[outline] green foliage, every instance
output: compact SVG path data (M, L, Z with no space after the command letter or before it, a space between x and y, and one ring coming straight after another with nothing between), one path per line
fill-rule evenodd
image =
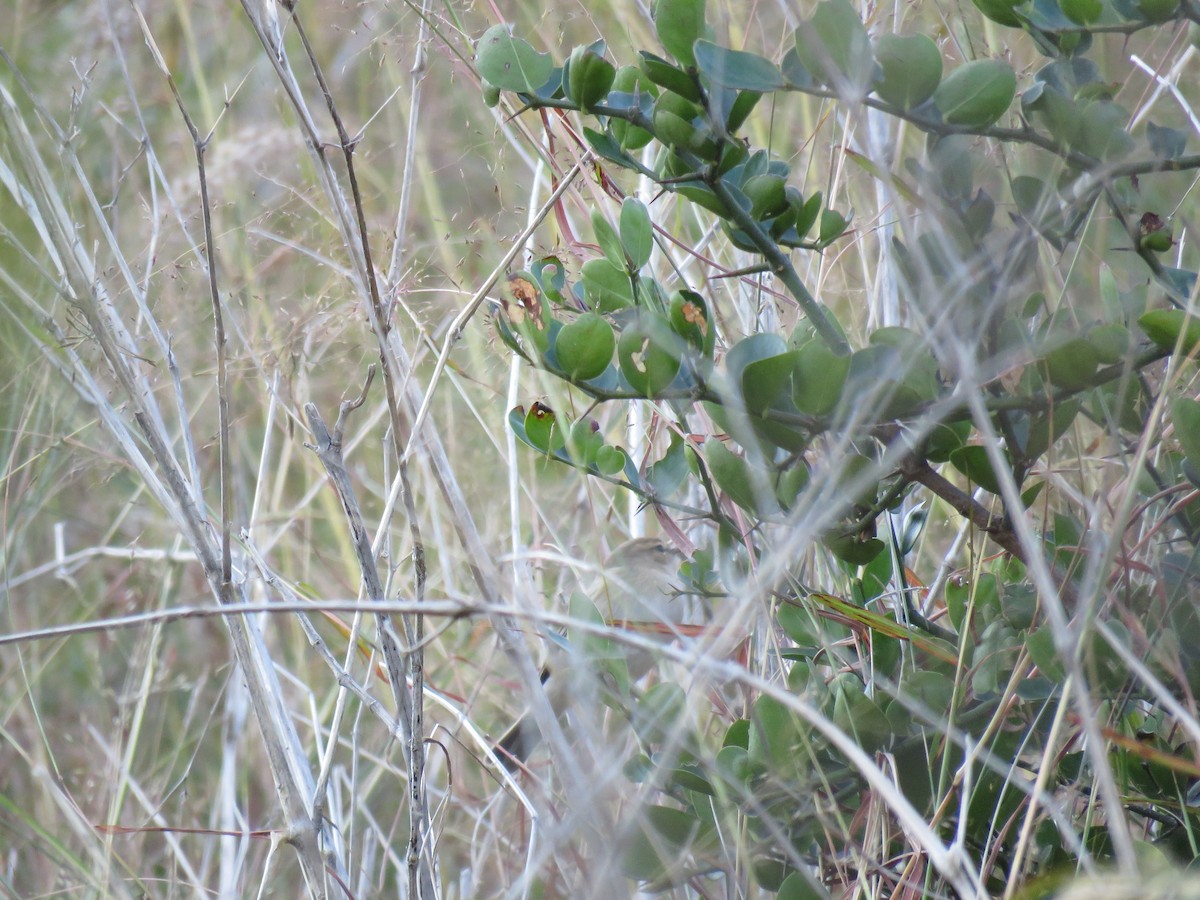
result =
M621 372L632 389L637 395L649 398L656 397L673 383L682 365L684 341L671 329L670 321L660 313L640 308L622 331L618 345L618 355Z
M823 0L817 7L810 19L802 23L796 34L796 51L800 63L818 81L836 89L846 89L851 95L866 88L873 69L873 58L869 38L857 11L845 0Z
M476 55L476 63L482 76L490 86L503 90L531 93L547 82L554 68L549 54L535 51L528 42L512 36L507 25L496 25L489 29L479 40Z
M946 122L971 128L986 128L1000 119L1007 110L1016 93L1016 76L1010 65L998 60L979 60L963 64L940 83L933 95L934 102Z
M785 82L779 68L767 60L755 54L723 48L708 41L698 40L694 47L696 66L711 84L726 88L763 93L783 88Z
M1180 14L1176 5L975 2L992 23L1021 31L1047 60L1028 68L989 58L966 60L944 76L941 52L931 38L883 33L873 45L857 10L845 0L819 2L779 60L724 45L706 22L701 0L658 0L653 21L666 57L640 50L637 65L615 66L592 46L570 52L566 88L550 94L531 77L507 81L527 105L578 111L583 133L614 179L640 177L710 216L747 264L736 276L773 275L772 288L788 296L794 325L738 333L717 281L688 283L655 256L657 208L631 198L591 216L600 255L582 262L577 292L560 283L546 304L508 305L497 326L506 344L580 394L601 402L654 401L679 429L646 459L644 481L622 452L576 422L567 435L531 414L511 417L514 431L545 456L620 482L666 515L682 495L702 499L687 515L708 520L729 573L746 564L740 546L762 550L802 525L839 589L804 591L794 569L776 587L772 663L795 703L761 692L721 739L688 732L682 761L656 774L654 750L672 735L639 719L644 752L627 771L659 785L674 806L652 806L638 843L624 857L626 874L660 888L683 879L677 860L720 852L713 836L731 821L742 822L756 883L783 896L807 895L795 861L832 860L839 852L827 821L795 800L815 792L847 822L859 815L863 776L798 710L812 709L869 754L889 754L908 802L959 846L1000 849L978 856L989 889L1004 889L999 858L1015 847L1010 824L1027 800L1003 774L1035 758L1052 767L1049 783L1087 786L1102 755L1080 760L1056 753L1045 713L1068 677L1108 703L1105 737L1127 754L1146 709L1163 716L1106 641L1094 637L1074 656L1053 616L1074 614L1101 551L1089 546L1096 511L1077 500L1095 494L1088 447L1126 432L1147 443L1161 381L1152 370L1166 355L1192 356L1200 342L1200 328L1183 308L1196 283L1192 269L1164 267L1159 256L1184 244L1147 203L1175 208L1147 185L1165 169L1200 166L1186 151L1187 134L1151 123L1131 131L1131 112L1114 101L1122 72L1102 70L1090 27L1133 33ZM757 145L757 112L803 101L796 93L830 99L851 119L863 103L925 132L924 148L898 143L899 165L856 158L863 172L892 190L904 227L889 241L904 323L866 329L861 309L817 301L798 273L825 269L793 260L824 252L826 264L867 229L793 169L791 144ZM1140 474L1145 508L1200 481L1200 404L1189 396L1168 403L1177 443ZM927 538L931 507L961 515L972 542L931 611L912 565ZM1167 758L1161 779L1137 782L1147 804L1197 827L1193 811L1178 812L1180 759L1157 735L1149 741ZM1194 550L1200 540L1200 515L1182 506L1160 511L1159 524ZM1038 866L1078 859L1082 845L1037 828ZM1091 266L1097 241L1121 245L1093 272L1040 277L1047 258ZM987 766L965 756L980 733L988 733ZM966 797L953 774L971 766L976 777ZM1142 576L1114 569L1106 585L1130 585ZM1099 208L1119 226L1093 238ZM1191 590L1200 578L1182 563L1178 582ZM1126 629L1108 633L1127 646L1143 640ZM1068 469L1080 479L1073 492L1057 490ZM505 52L535 65L515 39ZM680 698L664 691L660 711ZM1162 622L1190 615L1177 606Z
M617 343L611 325L597 313L587 313L560 329L555 344L555 350L559 365L572 380L586 381L598 377L609 367Z
M678 62L686 67L695 65L693 46L697 39L703 37L705 29L705 0L658 0L655 7L654 20L659 39L662 45Z
M582 110L589 110L598 103L606 99L615 79L616 68L590 47L579 46L574 50L566 67L568 90L568 95Z
M971 0L975 5L985 16L993 21L1011 28L1020 28L1023 21L1015 14L1014 9L1021 4L1022 0Z
M1200 342L1200 321L1183 309L1150 310L1138 319L1138 324L1144 333L1161 348L1172 352L1177 350L1185 356L1191 356Z
M880 69L880 76L875 85L875 90L881 99L896 107L907 109L917 107L934 95L942 79L943 64L940 52L932 40L925 35L902 36L894 34L886 34L877 41L874 50L875 57Z

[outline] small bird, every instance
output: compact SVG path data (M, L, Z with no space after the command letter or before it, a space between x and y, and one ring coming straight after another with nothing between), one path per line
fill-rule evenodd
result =
M647 622L663 626L664 641L670 638L669 626L681 623L688 615L687 598L680 597L678 571L684 557L675 547L659 538L643 537L627 541L616 548L605 561L601 578L590 595L601 614L608 623ZM542 739L541 731L532 713L527 711L496 744L495 753L512 770L526 760ZM551 708L560 716L567 710L571 697L570 679L547 669L542 672L543 687ZM622 650L631 682L638 680L655 666L655 655L647 650L626 647Z

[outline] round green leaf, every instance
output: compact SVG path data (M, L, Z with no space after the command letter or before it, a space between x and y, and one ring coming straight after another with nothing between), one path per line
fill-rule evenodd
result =
M704 444L704 456L716 484L736 505L752 513L773 502L773 493L768 487L765 472L752 466L742 457L727 448L723 442L715 438L709 438Z
M581 268L581 277L587 299L593 310L600 312L610 312L634 306L634 296L629 274L623 267L619 267L606 258L588 260Z
M1129 329L1117 321L1092 328L1087 334L1087 338L1095 350L1098 359L1101 364L1110 365L1116 364L1123 361L1133 346L1133 339Z
M806 465L797 464L780 474L776 487L776 497L782 507L786 509L791 507L802 490L808 485L810 478L810 473Z
M677 767L668 775L668 784L693 792L713 796L717 794L710 780L705 775L707 770L693 765L685 767Z
M606 98L615 78L616 70L614 66L588 46L581 45L572 52L568 68L568 95L581 109L586 111Z
M788 390L799 356L798 351L791 351L754 361L746 365L742 372L741 381L742 393L747 410L754 414L761 414L774 405Z
M742 185L742 189L751 202L751 215L757 219L769 218L777 215L789 206L786 190L786 181L782 176L772 173L764 173L748 177Z
M793 401L799 411L820 416L829 415L836 408L849 372L851 360L849 356L838 356L821 341L811 340L799 348L793 382Z
M798 196L791 203L796 209L796 222L794 227L799 239L804 239L815 223L820 213L823 198L822 193L818 191L801 203L802 197Z
M696 181L677 185L674 189L676 193L699 206L719 216L726 218L731 214L721 199L708 187L701 182Z
M907 36L886 33L875 45L875 56L880 68L880 76L875 85L875 91L884 101L904 109L916 107L932 97L942 78L943 64L941 54L933 40L922 34Z
M747 750L750 763L754 765L766 765L776 772L793 770L796 766L797 748L810 740L806 726L802 726L797 717L783 702L772 696L764 695L756 699L752 713Z
M999 60L985 59L967 63L954 71L941 83L933 95L934 101L946 122L976 128L984 128L993 124L1001 118L1013 100L1016 89L1016 76L1011 66Z
M553 410L544 404L538 402L533 404L527 413L524 422L525 435L531 445L547 454L551 454L565 447L565 436Z
M700 828L701 823L692 813L662 806L646 806L641 811L644 822L643 826L648 825L658 837L652 839L652 843L661 847L665 843L669 846L681 849L686 848L693 840Z
M737 132L742 126L762 96L760 92L741 90L738 94L730 109L726 119L726 129L731 134ZM729 159L733 158L734 153L729 151ZM723 157L722 166L727 165ZM737 147L741 145L731 145Z
M1103 5L1102 0L1060 0L1060 6L1064 14L1074 23L1080 25L1087 25L1099 18L1103 11Z
M685 346L680 338L671 331L669 324L664 317L643 310L633 323L622 332L618 344L618 358L621 372L634 390L648 398L654 397L672 383L681 367L680 351Z
M703 113L702 107L692 100L673 90L666 90L659 95L655 102L654 107L656 112L660 110L672 113L690 124Z
M884 542L876 538L867 538L857 535L831 535L824 538L822 542L837 558L853 566L860 566L870 564L886 547Z
M1099 361L1094 347L1085 338L1074 338L1048 352L1043 359L1048 379L1054 385L1070 390L1082 390L1090 385Z
M934 426L926 441L925 457L931 462L940 463L948 461L950 453L964 446L971 430L969 422L956 422L952 423L940 423Z
M705 40L698 40L693 47L696 66L713 84L732 89L764 93L776 90L785 86L780 69L767 59L752 53L724 48Z
M719 751L717 758L717 769L724 781L739 784L747 783L754 773L754 767L749 758L745 747L737 745L727 745Z
M850 453L843 456L833 475L838 489L837 496L846 498L856 505L864 507L873 506L877 501L882 475L875 460L870 456L860 453Z
M680 64L688 67L695 66L696 62L693 51L694 42L703 36L705 27L705 0L659 0L654 12L654 22L660 43Z
M558 332L555 349L559 365L572 379L584 381L597 377L607 369L611 362L616 343L612 327L603 317L594 313L586 313L574 321L567 324Z
M548 298L559 305L566 305L562 294L566 287L566 278L565 269L561 260L553 255L548 255L536 261L533 265L532 272L534 279Z
M1130 120L1129 112L1119 105L1108 101L1091 101L1081 109L1078 128L1073 145L1075 149L1099 159L1109 160L1124 156L1133 149L1134 141L1126 130Z
M701 100L700 88L689 74L664 59L646 51L639 51L642 71L652 83L696 102Z
M595 464L598 471L605 475L615 476L624 470L627 460L625 452L620 448L605 444L596 451Z
M619 67L614 77L613 90L628 93L639 93L643 95L649 94L652 98L658 95L658 88L647 78L639 67L631 65Z
M733 722L727 730L722 741L722 748L739 748L743 750L747 749L749 745L749 734L750 724L747 719L738 719Z
M585 125L582 130L585 139L599 157L616 163L621 166L629 166L632 162L632 158L623 150L620 142L611 134L607 131L598 131Z
M1035 176L1021 175L1012 179L1010 189L1017 208L1026 218L1035 221L1041 218L1044 208L1057 201L1052 192L1049 191L1046 183Z
M639 269L649 261L653 247L653 228L648 211L644 204L632 197L627 197L622 204L620 219L620 241L626 259L634 270Z
M778 891L784 880L788 875L792 867L780 860L769 857L761 857L753 861L752 865L755 882L761 887L769 891Z
M659 459L646 468L644 482L658 499L668 499L682 487L691 472L690 465L692 457L685 449L685 443L678 433L672 432L668 449Z
M656 105L653 117L654 131L659 140L670 146L694 153L706 159L715 157L717 145L708 128L685 119L660 105Z
M801 24L796 33L796 52L801 65L821 81L834 87L846 86L852 89L866 88L874 70L870 41L859 14L847 0L824 0L816 9L811 19Z
M743 371L750 363L784 353L789 348L783 338L772 332L762 332L757 334L753 334L743 339L730 348L725 357L725 368L734 383L740 385Z
M1055 645L1051 626L1045 625L1038 629L1028 634L1025 640L1026 647L1031 658L1038 667L1042 674L1055 681L1061 682L1066 676L1061 659Z
M986 448L976 445L962 447L950 453L949 460L953 466L973 483L998 496L1001 491L999 481L990 461Z
M609 123L612 133L621 150L627 152L641 149L647 145L654 139L654 135L645 129L631 124L621 119L614 119Z
M1160 23L1165 22L1175 17L1178 11L1180 4L1179 0L1138 0L1137 7L1139 13L1149 21L1153 23Z
M823 246L828 244L842 236L850 221L839 212L831 208L826 208L821 212L818 242Z
M672 147L680 147L687 149L694 134L695 130L689 121L657 104L653 114L654 132L660 141Z
M1012 10L1025 0L971 0L985 17L1005 26L1015 28L1020 28L1022 23Z
M1023 454L1029 459L1036 459L1056 442L1068 429L1081 408L1082 404L1076 399L1057 403L1049 411L1034 418L1029 427L1029 433Z
M626 266L626 254L621 239L616 230L608 221L600 209L593 209L591 216L591 221L596 240L606 258L615 266L623 270Z
M813 74L805 67L795 46L791 46L786 52L780 64L781 73L789 86L805 90L812 89L815 85Z
M777 900L817 900L827 895L814 888L800 872L790 872L780 886L776 895Z
M1080 106L1074 100L1052 86L1038 85L1038 91L1035 97L1027 102L1024 95L1022 99L1023 105L1036 114L1034 118L1040 124L1058 141L1071 145L1077 141L1082 122Z
M1139 326L1153 342L1163 349L1174 351L1177 343L1181 342L1180 351L1190 355L1200 341L1200 321L1183 310L1171 309L1169 310L1153 310L1142 315L1138 321Z
M603 437L597 430L593 430L593 421L585 419L579 419L571 426L566 444L571 458L586 465L595 463L598 452L605 446Z
M1200 467L1200 403L1190 398L1179 398L1172 402L1171 414L1175 429L1175 435L1182 447L1187 460L1195 467Z
M889 346L895 348L903 354L919 354L924 348L925 342L919 334L911 329L903 326L883 326L870 333L869 342L874 345Z
M553 69L553 62L549 54L536 51L529 43L510 34L508 25L500 24L488 29L479 40L475 60L481 76L489 83L501 89L531 94L547 82Z
M835 683L834 692L833 722L855 738L857 743L870 753L887 745L892 737L892 730L885 715L877 704L864 693L856 681L846 679Z

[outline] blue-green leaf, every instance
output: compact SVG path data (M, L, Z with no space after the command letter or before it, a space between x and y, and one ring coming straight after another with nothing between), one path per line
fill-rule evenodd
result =
M815 415L823 416L832 413L836 408L848 376L851 360L849 356L838 356L821 341L813 340L806 343L798 350L797 365L794 373L793 400L799 410Z
M585 126L583 129L584 135L589 144L601 157L625 167L636 167L636 161L625 152L620 143L608 134Z
M1147 122L1147 137L1150 148L1154 155L1163 159L1176 159L1184 154L1189 133L1178 129L1163 126L1159 126L1152 122Z
M694 46L694 56L698 69L713 83L724 87L761 93L773 91L783 87L785 83L779 68L767 59L752 53L724 48L705 40L697 40Z
M934 101L946 122L976 128L983 128L992 125L1004 115L1016 93L1016 76L1011 66L1001 60L985 59L967 63L952 72L939 86L933 96Z
M1200 342L1200 320L1183 310L1174 309L1166 310L1161 309L1148 311L1138 319L1138 324L1149 338L1160 347L1173 352L1179 342L1182 354L1190 354Z
M1171 415L1175 430L1175 435L1181 446L1188 461L1194 467L1200 467L1200 403L1190 398L1178 398L1171 404Z
M932 96L940 83L943 72L942 55L933 40L922 34L907 36L886 33L875 45L875 56L880 68L880 78L875 84L875 92L886 102L905 109L910 109L923 103Z
M849 88L852 93L864 90L873 78L874 64L869 37L858 13L847 0L826 0L818 5L811 19L802 23L796 34L796 49L799 62L819 80L835 88Z
M591 259L584 263L581 269L581 277L588 302L592 309L599 312L610 312L629 307L634 305L634 295L629 275L623 266L618 266L607 258Z
M653 247L653 229L649 213L645 205L635 198L627 197L622 204L620 219L620 240L626 259L635 271L639 269L649 261Z
M990 460L986 448L976 445L970 445L958 449L950 453L950 463L973 483L998 496L1001 492L1000 482Z
M559 367L576 381L586 381L597 377L603 373L611 363L616 342L612 328L606 319L595 313L586 313L575 320L565 325L558 331L555 343L555 351Z
M600 209L594 209L591 215L591 221L597 242L605 256L615 266L622 268L626 267L626 256L621 239L617 232L604 216Z
M705 0L659 0L654 12L654 22L660 43L678 62L685 66L694 66L696 62L693 52L693 44L704 34L705 22Z
M479 40L475 60L481 76L489 83L501 89L524 93L533 93L547 82L554 67L550 54L537 52L529 43L510 34L509 25L501 24L488 29Z

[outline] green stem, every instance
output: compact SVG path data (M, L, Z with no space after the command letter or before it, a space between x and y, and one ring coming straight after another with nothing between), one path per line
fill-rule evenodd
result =
M724 181L720 177L711 179L708 183L730 213L729 217L752 241L771 269L784 284L795 299L827 347L839 356L849 355L850 348L840 331L830 320L827 310L818 303L804 285L786 254L774 240L763 230L759 224L735 199Z

